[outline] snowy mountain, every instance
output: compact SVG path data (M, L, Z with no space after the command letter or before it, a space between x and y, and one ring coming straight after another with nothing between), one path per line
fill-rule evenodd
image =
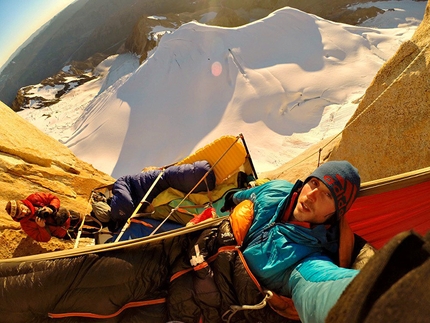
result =
M225 134L244 134L258 172L262 172L281 165L311 145L341 131L355 110L359 101L378 70L415 31L419 18L401 21L403 27L383 29L334 23L286 6L265 18L242 27L232 28L215 27L193 22L184 25L172 33L163 36L159 45L143 64L139 65L139 58L131 54L113 56L101 63L94 74L95 78L63 95L59 102L43 109L28 109L18 113L47 133L63 142L80 158L114 177L139 172L144 166L169 164L182 158L203 145ZM47 91L40 86L35 92ZM425 3L419 3L424 13Z

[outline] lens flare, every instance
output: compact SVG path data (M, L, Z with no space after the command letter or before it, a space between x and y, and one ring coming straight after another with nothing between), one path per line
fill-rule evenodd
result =
M217 61L213 63L211 67L211 71L214 76L218 76L221 75L222 71L222 67L221 63L220 63Z

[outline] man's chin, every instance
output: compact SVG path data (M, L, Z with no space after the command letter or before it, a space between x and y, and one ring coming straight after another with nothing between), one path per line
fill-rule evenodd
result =
M293 216L296 221L303 222L307 222L309 218L309 216L306 212L298 211L297 213L293 215Z

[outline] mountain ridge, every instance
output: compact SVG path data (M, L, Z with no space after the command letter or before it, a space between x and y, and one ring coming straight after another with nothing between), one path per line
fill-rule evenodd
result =
M100 53L106 57L128 49L124 47L124 43L131 37L133 28L143 16L172 13L177 15L182 23L200 19L205 12L218 12L217 16L205 23L209 24L232 27L244 24L260 18L282 7L289 6L320 16L325 19L352 24L356 24L365 19L376 16L381 11L374 7L357 9L354 11L346 9L348 5L367 1L336 0L327 5L328 1L314 0L303 1L287 0L273 1L268 2L255 0L237 1L199 1L183 0L179 2L175 0L159 0L155 2L147 0L112 0L108 1L100 0L80 0L73 3L55 17L46 28L42 31L5 66L0 74L0 100L12 107L14 98L21 87L39 83L43 80L56 74L66 65L73 61L85 61L95 54ZM144 48L136 53L146 56ZM13 110L18 111L15 105Z

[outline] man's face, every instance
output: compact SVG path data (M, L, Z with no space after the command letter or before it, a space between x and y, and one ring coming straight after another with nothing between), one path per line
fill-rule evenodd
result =
M19 209L20 207L20 214L16 216L16 219L20 219L25 217L26 216L31 213L31 210L24 204L20 204Z
M326 222L335 212L335 202L330 191L324 183L316 178L311 178L303 187L298 197L297 204L293 212L293 220L312 223L313 224L320 224Z

